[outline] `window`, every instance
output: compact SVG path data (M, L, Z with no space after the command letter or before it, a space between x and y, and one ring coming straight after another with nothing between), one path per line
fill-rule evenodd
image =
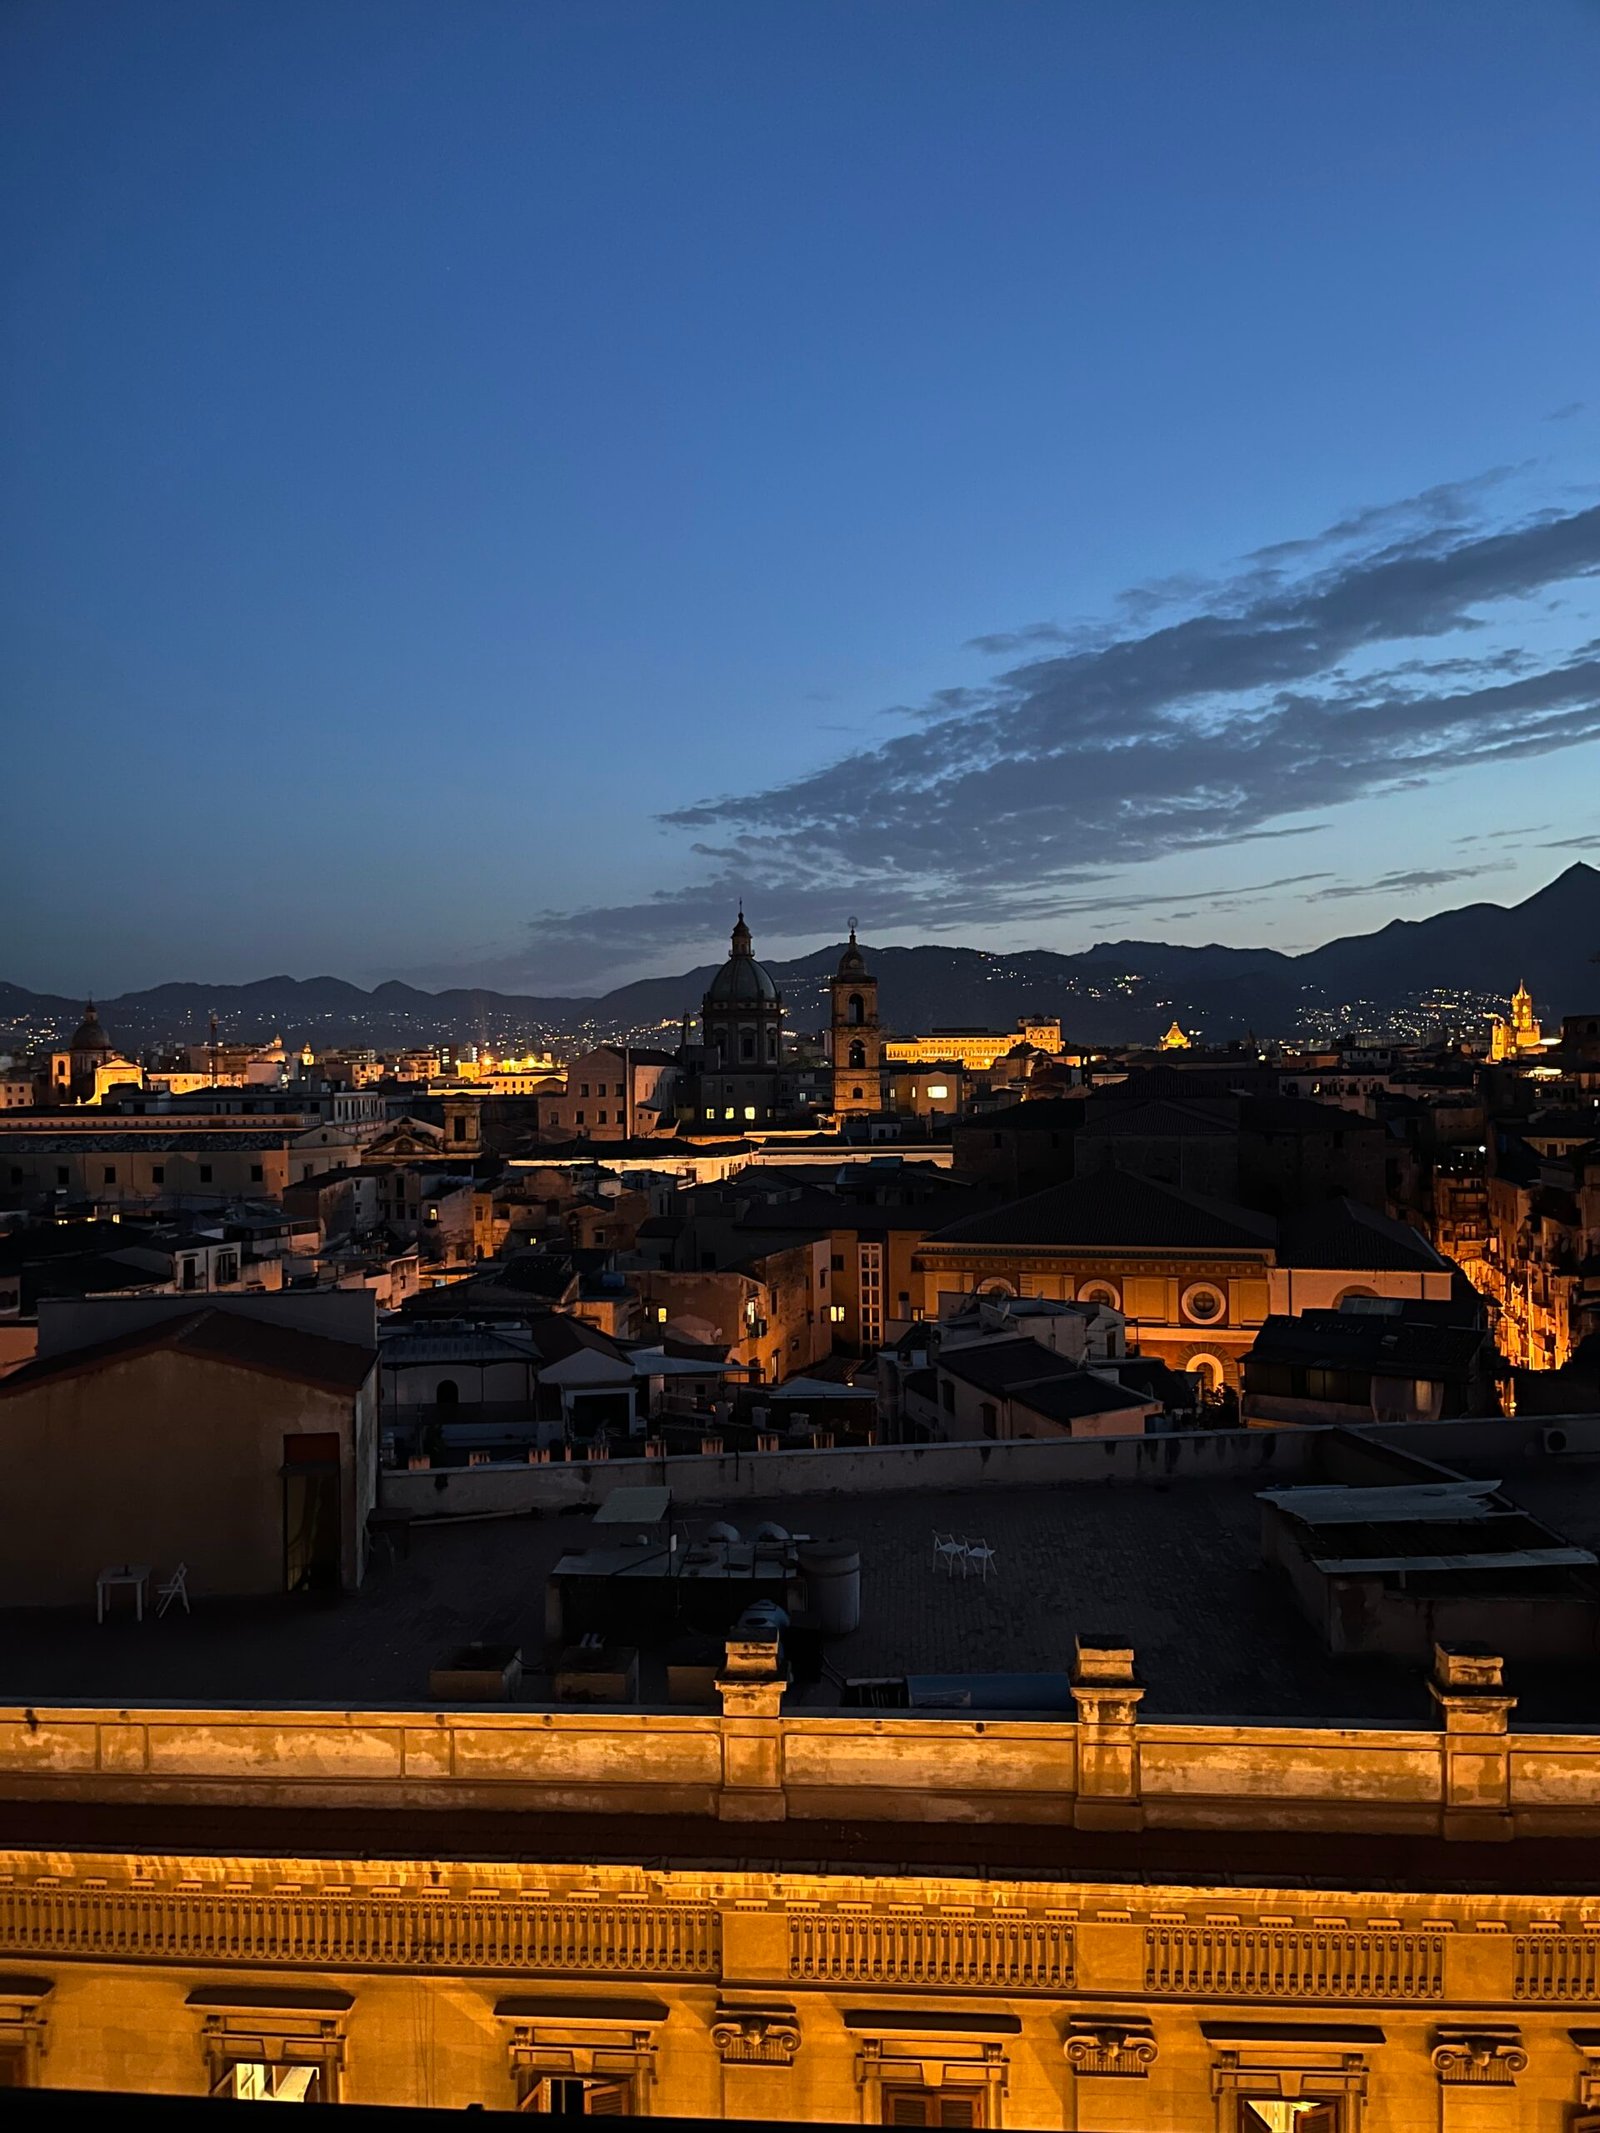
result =
M463 1141L467 1138L467 1120L463 1114L455 1114L452 1118L452 1139L458 1142Z
M208 1184L212 1182L213 1174L212 1166L208 1164L201 1164L198 1171L199 1181L203 1184Z
M307 2065L277 2065L255 2060L233 2060L212 2094L230 2100L269 2101L279 2103L323 2103L326 2099L321 2068Z
M756 1045L754 1033L747 1030L740 1033L740 1055L742 1060L751 1061L756 1057Z
M744 1108L744 1117L746 1121L754 1121L757 1116L757 1111L755 1106L747 1104Z
M608 1124L608 1113L607 1109L602 1107L597 1111L597 1123L603 1125Z
M1102 1281L1095 1281L1084 1285L1080 1290L1077 1300L1086 1303L1100 1303L1116 1309L1120 1308L1119 1294L1114 1284Z
M831 1267L834 1272L844 1272L844 1258L842 1254L833 1254L831 1258Z
M260 1183L264 1181L264 1166L260 1164L251 1164L250 1169L250 1176L251 1182Z
M857 1086L852 1089L852 1099L858 1101L862 1100L864 1095L863 1087Z
M891 2126L963 2128L975 2128L982 2124L979 2098L945 2090L895 2086L885 2088L883 2123Z
M952 1382L946 1379L941 1382L940 1389L940 1403L942 1408L946 1413L953 1414L955 1410L955 1390Z
M580 1086L579 1093L584 1099L590 1097L590 1084L584 1083Z
M861 1025L864 1019L864 1004L863 997L859 994L853 994L849 997L847 1016L849 1023L853 1025Z
M846 1317L846 1307L840 1304L831 1304L828 1308L828 1317L830 1322L834 1324L842 1324Z
M108 1185L116 1183L116 1170L114 1165L104 1165L103 1170L103 1182Z
M980 1405L980 1421L984 1434L991 1439L997 1437L997 1407L992 1403L983 1401Z
M860 1071L866 1067L866 1050L863 1042L855 1039L849 1046L847 1065L852 1070Z
M1182 1310L1185 1318L1195 1324L1210 1324L1220 1322L1226 1315L1226 1298L1218 1287L1210 1283L1201 1282L1192 1284L1182 1294Z
M926 1095L931 1100L943 1100L947 1098L949 1093L948 1084L929 1084L926 1089Z
M151 1177L154 1185L163 1185L165 1181L165 1170L164 1165L158 1164L152 1166Z
M56 1166L56 1181L58 1186L66 1186L69 1181L69 1172L67 1166Z
M620 1098L624 1096L625 1092L624 1084L620 1083L615 1085L614 1094Z
M582 1126L586 1121L586 1114L584 1110L580 1108L575 1113L575 1123Z
M520 2102L519 2110L539 2115L571 2116L584 2115L632 2116L629 2083L574 2076L541 2076L532 2080Z
M730 1105L725 1108L724 1116L726 1120L731 1121L736 1117L735 1107Z

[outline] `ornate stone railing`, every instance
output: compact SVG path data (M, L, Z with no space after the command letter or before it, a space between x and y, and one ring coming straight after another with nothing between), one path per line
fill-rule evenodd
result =
M606 1902L533 1902L514 1899L330 1893L267 1894L47 1887L0 1888L0 1948L10 1955L204 1963L283 1964L348 1969L436 1969L671 1977L716 1976L720 1960L720 1914L710 1907Z
M1513 1996L1518 2000L1550 2003L1592 2002L1600 1998L1600 1934L1554 1933L1516 1935L1514 1945Z
M1068 1922L1025 1917L871 1916L819 1912L793 1912L789 1919L789 1975L793 1980L1037 1991L1062 1990L1073 1982L1073 1942Z
M1443 1992L1443 1936L1428 1933L1179 1926L1157 1926L1146 1929L1146 1991L1211 1999L1242 1998L1300 2001L1437 2000Z

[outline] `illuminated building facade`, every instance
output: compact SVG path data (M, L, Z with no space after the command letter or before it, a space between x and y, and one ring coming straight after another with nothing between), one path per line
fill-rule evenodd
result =
M848 943L829 987L831 1016L829 1055L832 1069L832 1109L840 1124L851 1117L877 1114L884 1109L883 1038L878 1009L878 980L868 972L852 923Z
M927 1034L889 1039L884 1046L884 1057L890 1064L923 1066L956 1063L971 1072L990 1073L998 1062L1019 1049L1041 1051L1057 1056L1066 1056L1059 1017L1025 1018L1009 1033L972 1029L935 1030Z
M1493 1657L1437 1653L1432 1726L1369 1728L1142 1722L1132 1652L1080 1639L1066 1715L1030 1719L849 1711L827 1719L786 1716L769 1646L730 1644L713 1713L59 1709L0 1713L0 1778L13 1839L0 1860L0 2064L9 2083L261 2099L955 2127L1175 2129L1175 2133L1348 2133L1403 2126L1593 2133L1600 2107L1600 1914L1579 1865L1600 1827L1600 1737L1508 1732L1512 1696ZM180 1841L199 1808L206 1840Z
M1491 1021L1490 1061L1500 1063L1536 1055L1545 1047L1541 1026L1535 1014L1533 999L1524 983L1519 985L1511 1000L1509 1017L1495 1015Z

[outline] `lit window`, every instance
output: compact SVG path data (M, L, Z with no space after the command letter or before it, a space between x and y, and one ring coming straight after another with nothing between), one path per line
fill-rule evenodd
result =
M829 1306L829 1318L831 1322L836 1324L841 1323L845 1320L846 1314L845 1306L836 1303Z
M930 1084L925 1091L928 1098L937 1100L947 1098L949 1093L947 1084Z
M732 1120L736 1117L735 1107L730 1105L726 1107L724 1115L727 1120Z
M657 1304L656 1309L657 1322L664 1325L668 1318L668 1307L664 1304Z
M757 1116L756 1106L748 1105L744 1107L744 1118L748 1121L753 1121Z

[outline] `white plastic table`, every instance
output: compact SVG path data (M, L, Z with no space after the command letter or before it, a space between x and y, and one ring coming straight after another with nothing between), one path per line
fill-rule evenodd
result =
M151 1576L151 1567L146 1565L126 1564L119 1566L108 1566L98 1573L96 1582L97 1604L97 1623L103 1623L110 1594L118 1586L131 1586L134 1592L137 1620L142 1622L144 1606Z

